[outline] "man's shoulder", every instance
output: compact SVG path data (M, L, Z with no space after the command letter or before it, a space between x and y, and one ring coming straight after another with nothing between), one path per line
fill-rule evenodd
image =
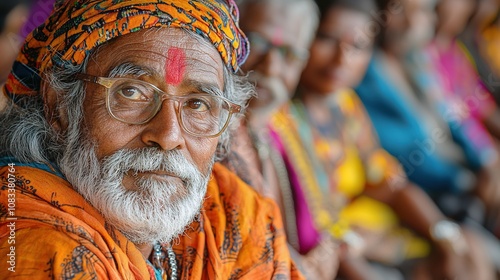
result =
M8 264L9 269L9 273L2 273L0 279L23 275L23 277L31 279L39 279L58 278L71 275L75 277L94 278L98 275L99 268L103 265L99 258L83 243L73 238L66 233L50 227L34 227L36 226L23 229L18 229L11 234L0 238L0 262Z
M212 173L212 177L209 183L207 191L207 199L215 198L222 203L239 204L246 207L259 206L274 207L274 203L271 199L263 197L234 173L221 164L217 162L214 166Z
M285 234L279 210L273 201L260 195L230 171L220 164L214 164L211 181L208 186L207 193L203 209L203 232L206 237L206 248L213 250L209 255L215 257L207 263L220 265L219 275L223 275L229 278L282 279L301 279L299 273L292 264L288 250ZM183 239L184 247L198 248L197 239L191 236Z
M16 167L27 167L36 169L47 172L60 178L64 178L64 176L57 166L56 164L48 162L44 163L30 162L24 162L19 160L14 157L8 155L0 154L0 170L5 169L16 169Z
M206 198L203 209L205 214L212 224L221 229L228 227L232 227L237 228L244 235L249 234L253 231L255 235L257 231L266 232L269 227L276 229L282 234L281 230L282 224L281 215L277 206L272 199L264 197L259 194L251 187L244 182L235 174L220 164L215 164L212 174L212 178L208 186Z
M236 174L220 163L215 163L212 170L212 176L209 185L214 184L219 191L224 192L242 192L252 194L258 194L254 190L240 179ZM233 186L237 186L236 188Z
M274 204L273 200L263 196L240 178L237 174L230 170L225 166L219 163L216 163L212 171L212 177L209 183L207 193L209 196L213 194L219 195L221 199L226 200L236 201L247 204L250 203L255 203Z

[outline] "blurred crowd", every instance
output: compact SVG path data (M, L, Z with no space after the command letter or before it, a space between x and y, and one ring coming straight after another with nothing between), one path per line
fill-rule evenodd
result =
M250 55L242 70L256 86L255 95L234 131L231 146L223 163L260 194L274 199L281 210L293 259L307 279L500 279L500 0L239 0L240 26L250 40ZM28 1L1 1L0 6L0 84L5 82L23 37L49 15L50 0Z
M288 240L296 262L308 279L496 279L500 265L499 221L500 191L498 140L500 136L498 60L500 0L408 0L252 1L240 1L242 29L248 34L251 44L251 54L243 69L256 84L256 97L251 101L246 115L235 133L231 151L225 161L226 165L263 195L274 198L281 208L286 224Z

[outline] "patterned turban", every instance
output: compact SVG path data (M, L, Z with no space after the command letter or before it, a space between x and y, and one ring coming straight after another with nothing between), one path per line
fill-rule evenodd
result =
M5 86L6 94L15 101L21 96L38 94L41 80L41 73L54 66L61 67L81 64L91 51L100 45L114 38L145 29L156 27L170 27L186 29L200 35L210 41L219 52L224 63L235 73L248 56L249 46L248 40L238 26L239 14L234 0L67 0L58 2L51 16L28 36L18 56Z

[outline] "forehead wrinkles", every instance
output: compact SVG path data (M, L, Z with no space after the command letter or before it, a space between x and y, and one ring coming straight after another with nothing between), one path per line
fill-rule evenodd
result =
M215 48L200 38L189 36L187 37L190 38L197 39L188 44L183 44L183 50L185 54L185 68L184 75L192 77L194 76L202 78L203 80L212 79L216 79L218 84L223 85L223 67L222 60L218 54L219 53L212 54L202 51L199 45L200 43L215 51ZM170 51L177 46L171 46L170 49L166 50L164 56L168 58L165 64L167 67L169 58L168 55ZM169 75L169 69L165 67L165 75Z
M200 54L201 46L208 50L212 50L212 55L206 54L209 58L208 61L197 60L200 62L208 65L217 69L217 72L222 72L222 66L223 68L222 59L219 54L213 45L197 35L189 31L183 32L188 35L183 38L184 43L184 47L187 53L189 50L195 54L199 52ZM194 61L197 61L196 56L194 54ZM186 42L189 38L191 42Z
M164 57L168 58L168 53L171 48L176 48L183 49L186 60L190 60L203 62L212 65L222 66L222 59L214 46L205 39L202 38L191 31L180 29L174 29L176 33L172 34L167 42L160 41L159 44L162 48L158 50L163 54ZM145 39L150 38L154 39L150 41L157 41L158 35L162 33L162 29L151 29L145 31ZM202 57L210 60L208 63L203 61Z
M221 74L223 65L220 55L214 46L210 43L191 32L187 32L181 29L171 28L158 28L145 30L123 36L115 39L103 45L96 50L96 54L92 59L94 66L104 69L109 69L113 66L130 59L135 60L145 60L149 63L151 68L159 71L164 70L165 62L158 63L158 59L167 59L169 49L173 47L179 48L184 50L186 62L186 66L194 66L199 67L196 62L209 66ZM166 72L161 72L162 76ZM102 75L105 72L101 71Z

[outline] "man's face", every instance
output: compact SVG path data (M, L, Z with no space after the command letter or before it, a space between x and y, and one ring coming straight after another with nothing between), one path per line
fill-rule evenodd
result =
M251 112L271 112L289 99L289 95L294 92L306 59L309 42L308 38L311 34L307 34L308 28L302 18L305 14L303 5L294 3L289 5L279 3L254 3L244 7L240 20L240 26L250 39L251 51L249 56L242 68L246 72L251 71L250 78L256 82L258 96L251 101L250 106Z
M179 96L194 93L200 93L199 84L223 90L223 65L219 54L215 48L207 43L200 44L200 41L184 32L176 29L161 29L141 32L118 38L100 49L95 59L91 59L87 69L87 74L107 77L114 68L126 63L142 70L146 70L147 74L136 77L138 75L126 75L127 78L134 78L149 82L169 94ZM95 84L87 83L87 94L84 105L85 120L91 136L98 145L97 155L100 160L121 149L134 149L146 147L154 147L164 151L173 150L178 150L202 172L206 172L211 166L211 161L214 155L218 138L197 137L191 136L183 131L178 121L173 101L164 100L161 109L155 117L144 125L130 125L114 119L107 111L105 104L105 88Z
M363 13L340 7L330 8L321 22L315 39L310 50L310 57L306 67L302 73L301 82L306 88L320 94L333 94L337 89L347 87L355 87L363 77L371 56L374 37L373 34L366 32L370 19L369 16Z
M83 111L83 134L73 147L68 147L61 164L61 168L75 188L101 212L108 223L116 227L135 243L167 241L179 233L198 214L210 174L218 138L196 137L183 132L176 114L176 103L168 99L163 100L161 110L148 122L141 125L131 125L117 120L108 113L106 106L106 89L99 84L87 83ZM161 29L142 31L115 39L98 50L97 54L90 59L86 73L94 76L107 77L111 76L141 80L152 84L167 93L176 96L200 93L200 87L216 88L223 92L223 65L219 54L214 47L178 29ZM87 161L97 161L100 170L80 170L86 168L93 169Z

